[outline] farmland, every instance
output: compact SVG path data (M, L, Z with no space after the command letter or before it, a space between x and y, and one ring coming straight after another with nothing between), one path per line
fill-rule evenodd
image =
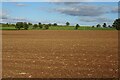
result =
M3 65L2 63L3 69L3 78L9 78L7 77L18 78L109 78L118 77L118 31L116 30L109 30L111 31L105 30L94 30L96 31L90 30L12 30L14 31L8 30L3 30L2 33L2 48Z

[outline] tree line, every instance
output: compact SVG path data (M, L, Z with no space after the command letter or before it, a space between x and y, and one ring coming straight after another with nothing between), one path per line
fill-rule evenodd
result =
M26 30L30 27L28 26L32 26L34 30L35 29L37 28L44 29L49 29L50 26L58 26L58 24L57 23L51 24L52 23L46 24L42 24L40 21L38 24L34 24L25 22L17 22L15 26L16 29L19 30L22 28ZM79 24L76 24L75 29L78 29L80 27ZM70 23L68 22L66 22L66 26L70 26Z
M31 26L33 27L33 29L39 28L42 29L49 29L50 26L58 26L58 24L56 23L50 24L52 23L47 24L43 24L40 22L36 24L29 23L25 22L18 22L15 24L10 24L8 23L4 24L1 25L5 26L15 26L16 29L19 30L22 28L26 30ZM97 28L101 27L106 28L117 28L115 29L120 30L120 18L119 18L115 20L112 25L108 25L105 23L102 24L104 25L97 24L96 26L92 26L92 28L97 27ZM81 26L79 24L76 24L74 29L76 30ZM70 26L70 23L68 22L66 22L66 26Z

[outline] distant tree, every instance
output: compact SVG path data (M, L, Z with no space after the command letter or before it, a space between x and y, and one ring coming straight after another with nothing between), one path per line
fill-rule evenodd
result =
M53 26L57 26L57 23L54 23Z
M49 29L49 25L45 25L44 28L45 29Z
M29 22L28 25L32 26L31 25L33 24Z
M24 28L26 31L29 27L29 25L25 22L17 22L15 26L16 29L19 30L22 28Z
M49 22L48 26L52 26L51 22L50 24Z
M29 27L29 26L25 21L23 24L23 27L26 31Z
M7 24L5 25L9 27L9 23L5 23Z
M108 25L108 28L112 28L112 26L110 25Z
M38 24L41 25L42 25L40 21Z
M104 22L103 27L106 28L107 26L106 22L105 24Z
M43 26L39 21L38 25L41 30Z
M33 25L33 29L38 28L38 26L39 25L35 24Z
M101 25L99 24L95 27L101 27Z
M6 27L6 24L2 23L2 27Z
M15 26L15 24L8 24L11 26Z
M118 30L120 30L120 18L119 18L115 20L112 26Z
M95 26L92 26L93 29Z
M9 23L2 23L2 26L5 27L9 27Z
M79 24L76 24L75 28L76 30L80 27Z
M23 28L23 22L17 22L15 27L17 30L21 30L19 29Z
M68 22L66 22L66 26L69 26L71 24Z

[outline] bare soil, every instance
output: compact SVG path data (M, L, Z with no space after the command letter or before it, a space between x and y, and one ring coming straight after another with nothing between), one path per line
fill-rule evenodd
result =
M97 30L98 31L93 31L85 30L87 31L81 30L83 31L73 30L40 30L42 31L36 30L27 30L29 31L23 30L19 30L21 31L3 31L2 34L2 56L3 78L9 78L7 77L18 78L109 78L118 77L118 33L116 30L112 31L103 31Z

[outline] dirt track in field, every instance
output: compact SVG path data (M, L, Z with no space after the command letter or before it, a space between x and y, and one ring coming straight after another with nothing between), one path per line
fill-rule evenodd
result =
M116 31L76 31L61 31L56 31L48 30L50 31L45 30L41 31L35 30L37 31L27 31L21 30L23 31L3 31L3 36L2 40L3 40L2 45L3 49L2 53L3 59L3 75L1 75L5 78L11 77L16 78L44 78L95 78L107 78L118 77L118 32Z

